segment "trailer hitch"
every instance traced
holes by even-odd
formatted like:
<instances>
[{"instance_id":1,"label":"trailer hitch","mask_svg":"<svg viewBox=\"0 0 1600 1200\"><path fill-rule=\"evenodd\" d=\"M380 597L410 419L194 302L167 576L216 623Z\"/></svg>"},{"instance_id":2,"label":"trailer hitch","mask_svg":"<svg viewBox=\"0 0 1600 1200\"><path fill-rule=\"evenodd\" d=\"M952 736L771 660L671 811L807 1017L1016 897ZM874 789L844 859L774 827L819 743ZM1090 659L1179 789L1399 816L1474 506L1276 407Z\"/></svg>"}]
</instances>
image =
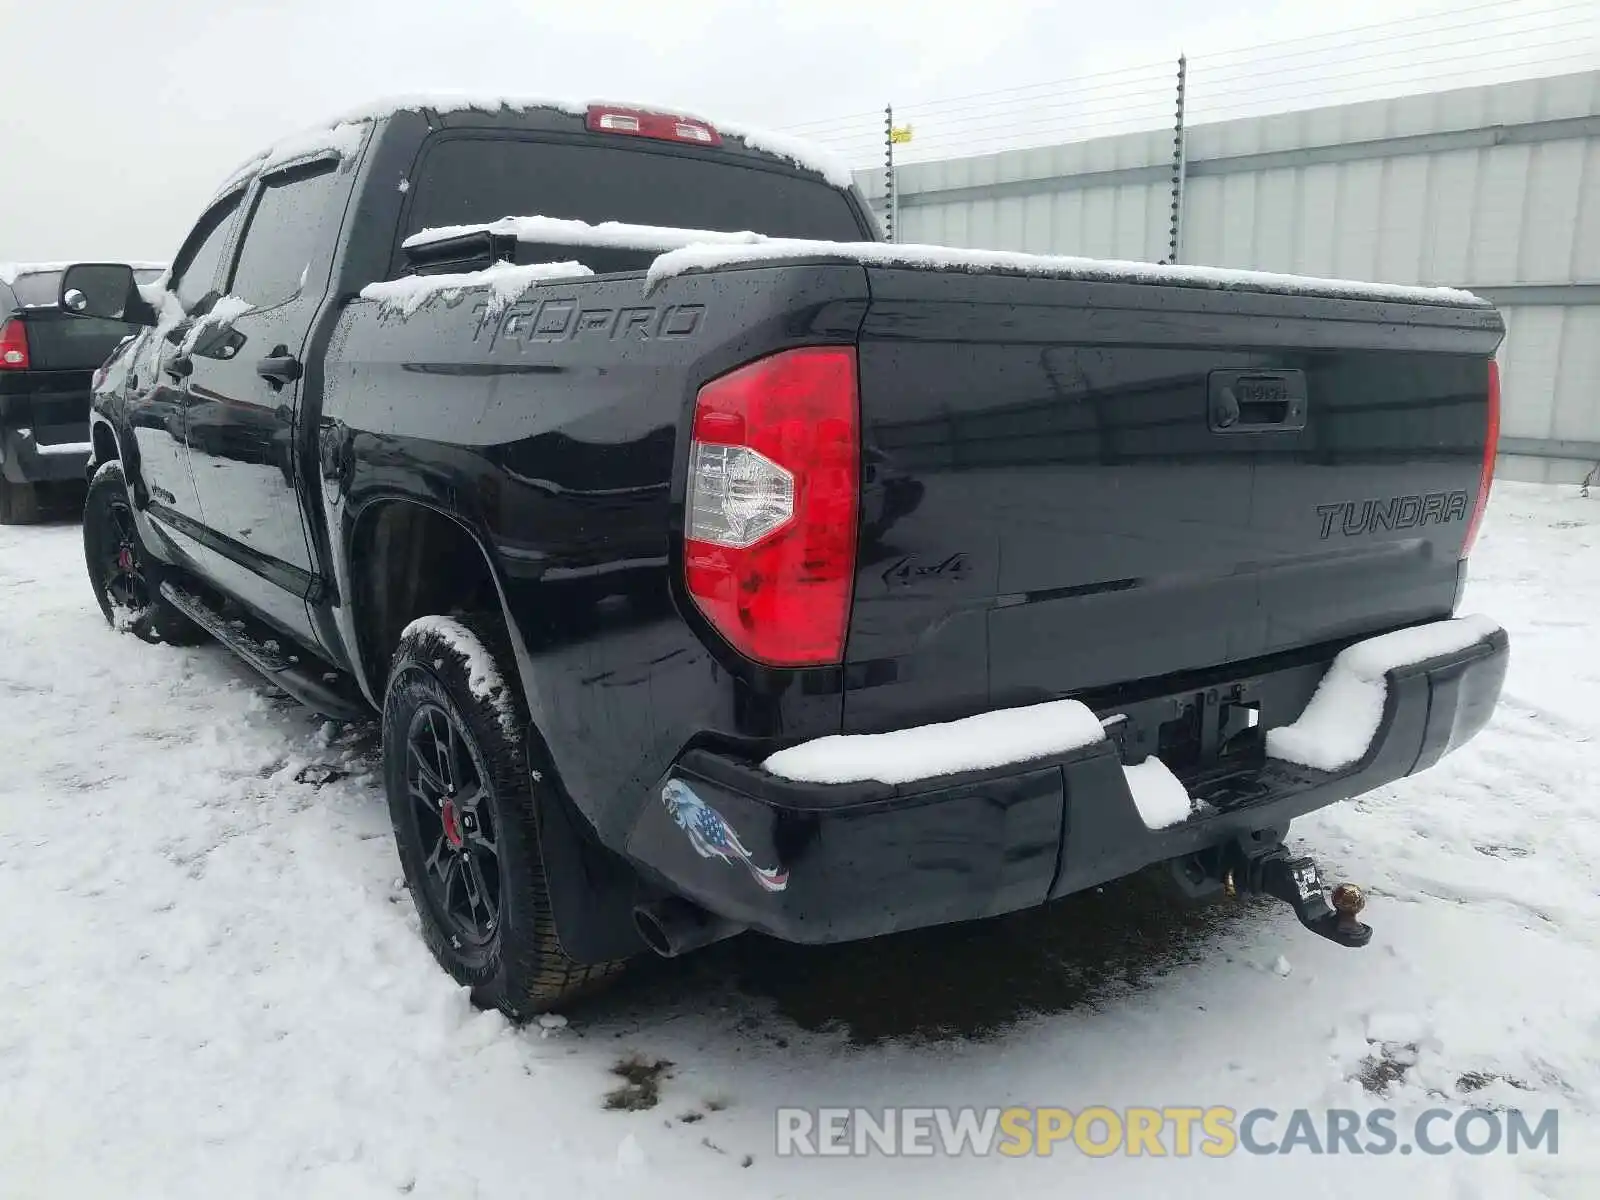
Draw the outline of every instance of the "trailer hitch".
<instances>
[{"instance_id":1,"label":"trailer hitch","mask_svg":"<svg viewBox=\"0 0 1600 1200\"><path fill-rule=\"evenodd\" d=\"M1284 901L1293 908L1299 921L1309 930L1338 944L1352 948L1366 946L1372 937L1372 928L1356 919L1365 906L1365 895L1355 884L1341 883L1332 890L1332 904L1326 896L1319 869L1310 857L1292 857L1281 844L1263 853L1235 855L1239 861L1225 866L1223 880L1224 892L1231 896L1239 893L1268 895Z\"/></svg>"},{"instance_id":2,"label":"trailer hitch","mask_svg":"<svg viewBox=\"0 0 1600 1200\"><path fill-rule=\"evenodd\" d=\"M1330 905L1318 867L1310 857L1293 857L1281 842L1267 847L1246 844L1241 840L1222 848L1174 862L1175 875L1187 891L1197 896L1220 889L1230 898L1242 894L1268 895L1290 904L1302 926L1340 945L1354 948L1367 945L1372 938L1372 928L1356 919L1365 906L1365 897L1360 887L1344 882L1332 889Z\"/></svg>"}]
</instances>

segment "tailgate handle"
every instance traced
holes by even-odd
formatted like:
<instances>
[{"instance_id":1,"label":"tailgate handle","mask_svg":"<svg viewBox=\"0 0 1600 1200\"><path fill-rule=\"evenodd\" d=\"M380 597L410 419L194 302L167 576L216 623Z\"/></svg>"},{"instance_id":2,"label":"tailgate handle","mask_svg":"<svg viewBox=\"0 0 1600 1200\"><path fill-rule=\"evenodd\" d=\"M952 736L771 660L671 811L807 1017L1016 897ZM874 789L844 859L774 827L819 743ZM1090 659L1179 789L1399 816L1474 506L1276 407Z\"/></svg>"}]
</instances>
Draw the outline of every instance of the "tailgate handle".
<instances>
[{"instance_id":1,"label":"tailgate handle","mask_svg":"<svg viewBox=\"0 0 1600 1200\"><path fill-rule=\"evenodd\" d=\"M1296 431L1305 428L1307 403L1304 373L1298 370L1220 370L1209 373L1209 426L1217 433Z\"/></svg>"}]
</instances>

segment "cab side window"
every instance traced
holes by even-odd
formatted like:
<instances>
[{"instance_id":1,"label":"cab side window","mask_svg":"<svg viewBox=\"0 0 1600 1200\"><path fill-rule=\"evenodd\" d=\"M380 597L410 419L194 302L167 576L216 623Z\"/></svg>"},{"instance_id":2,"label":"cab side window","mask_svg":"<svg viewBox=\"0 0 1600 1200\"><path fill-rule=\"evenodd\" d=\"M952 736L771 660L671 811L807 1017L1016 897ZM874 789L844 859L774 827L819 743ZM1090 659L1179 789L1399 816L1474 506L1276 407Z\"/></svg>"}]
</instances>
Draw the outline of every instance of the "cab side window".
<instances>
[{"instance_id":1,"label":"cab side window","mask_svg":"<svg viewBox=\"0 0 1600 1200\"><path fill-rule=\"evenodd\" d=\"M321 249L325 230L331 235L328 218L335 195L338 161L328 160L276 175L265 181L255 201L228 291L259 308L268 308L293 298L302 290L313 260Z\"/></svg>"},{"instance_id":2,"label":"cab side window","mask_svg":"<svg viewBox=\"0 0 1600 1200\"><path fill-rule=\"evenodd\" d=\"M186 311L190 312L205 295L214 290L219 266L233 230L243 193L239 191L212 208L204 215L186 240L175 263L171 287Z\"/></svg>"}]
</instances>

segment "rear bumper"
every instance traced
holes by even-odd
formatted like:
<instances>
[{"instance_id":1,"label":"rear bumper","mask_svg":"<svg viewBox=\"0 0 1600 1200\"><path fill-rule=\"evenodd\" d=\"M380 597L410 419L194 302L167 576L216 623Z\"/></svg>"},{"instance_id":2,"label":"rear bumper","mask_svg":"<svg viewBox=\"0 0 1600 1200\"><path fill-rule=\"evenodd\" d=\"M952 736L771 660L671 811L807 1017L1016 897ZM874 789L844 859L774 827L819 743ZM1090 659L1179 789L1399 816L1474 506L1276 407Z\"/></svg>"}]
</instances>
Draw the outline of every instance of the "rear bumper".
<instances>
[{"instance_id":1,"label":"rear bumper","mask_svg":"<svg viewBox=\"0 0 1600 1200\"><path fill-rule=\"evenodd\" d=\"M83 479L92 449L92 445L85 441L41 442L33 428L0 429L0 470L8 481L15 483L48 482Z\"/></svg>"},{"instance_id":2,"label":"rear bumper","mask_svg":"<svg viewBox=\"0 0 1600 1200\"><path fill-rule=\"evenodd\" d=\"M685 753L663 779L629 835L625 852L655 883L721 916L788 941L814 943L845 941L929 925L980 918L1034 906L1165 860L1197 852L1261 830L1280 829L1299 816L1424 769L1474 735L1489 719L1501 690L1509 653L1507 635L1497 629L1458 651L1386 672L1385 713L1363 759L1340 773L1321 772L1270 759L1252 769L1246 798L1159 830L1145 826L1126 783L1117 745L1107 739L1057 756L994 770L901 784L802 784L775 776L753 763L699 749ZM686 795L701 821L676 822L663 797Z\"/></svg>"}]
</instances>

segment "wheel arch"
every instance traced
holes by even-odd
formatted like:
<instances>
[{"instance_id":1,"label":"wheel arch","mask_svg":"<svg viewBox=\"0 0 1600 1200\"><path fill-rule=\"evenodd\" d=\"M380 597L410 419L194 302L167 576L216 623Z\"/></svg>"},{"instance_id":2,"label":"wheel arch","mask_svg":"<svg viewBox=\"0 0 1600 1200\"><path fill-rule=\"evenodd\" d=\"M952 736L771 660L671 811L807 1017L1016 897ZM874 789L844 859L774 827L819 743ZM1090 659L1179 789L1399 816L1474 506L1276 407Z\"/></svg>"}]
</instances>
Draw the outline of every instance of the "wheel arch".
<instances>
[{"instance_id":1,"label":"wheel arch","mask_svg":"<svg viewBox=\"0 0 1600 1200\"><path fill-rule=\"evenodd\" d=\"M409 495L389 495L372 498L351 516L345 550L349 571L349 612L354 644L348 648L356 679L376 707L381 709L390 662L402 631L415 617L494 608L504 623L518 659L518 674L523 676L523 656L494 559L482 534L457 514Z\"/></svg>"},{"instance_id":2,"label":"wheel arch","mask_svg":"<svg viewBox=\"0 0 1600 1200\"><path fill-rule=\"evenodd\" d=\"M121 461L122 457L116 435L109 423L103 419L93 421L91 427L91 435L93 462L95 467L114 460Z\"/></svg>"}]
</instances>

